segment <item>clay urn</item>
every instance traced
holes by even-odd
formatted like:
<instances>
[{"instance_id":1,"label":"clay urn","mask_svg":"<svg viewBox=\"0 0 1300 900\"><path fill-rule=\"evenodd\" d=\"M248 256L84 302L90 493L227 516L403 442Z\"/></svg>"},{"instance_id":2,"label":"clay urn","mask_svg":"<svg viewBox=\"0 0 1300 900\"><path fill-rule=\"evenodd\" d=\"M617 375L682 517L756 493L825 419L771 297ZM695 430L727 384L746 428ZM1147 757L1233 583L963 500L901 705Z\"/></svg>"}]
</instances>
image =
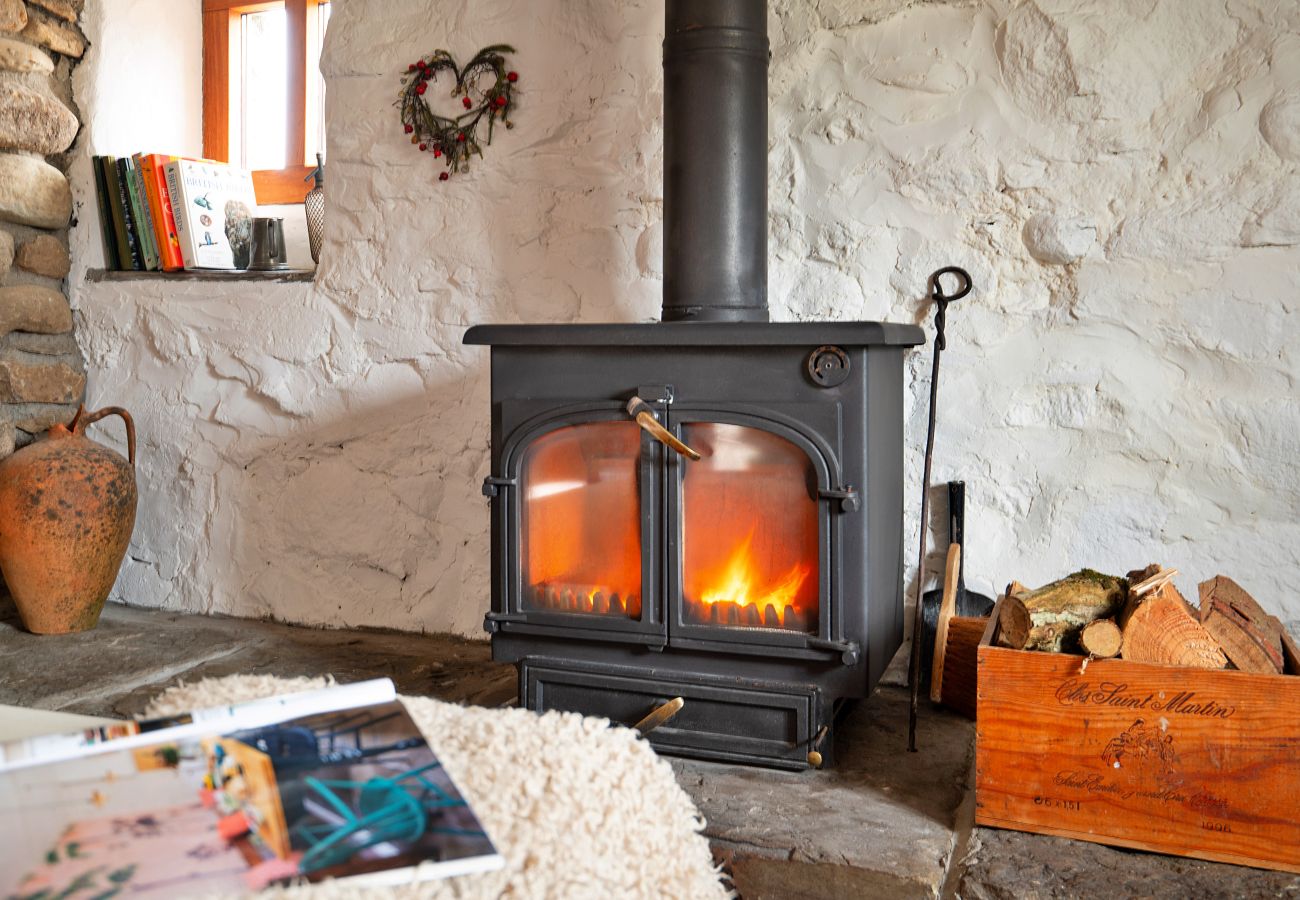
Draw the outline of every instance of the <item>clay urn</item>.
<instances>
[{"instance_id":1,"label":"clay urn","mask_svg":"<svg viewBox=\"0 0 1300 900\"><path fill-rule=\"evenodd\" d=\"M36 634L60 634L93 629L124 559L135 521L137 494L135 475L135 428L128 412L114 407L87 414L81 408L69 426L56 425L41 439L0 461L0 570L26 627ZM119 415L126 424L129 460L84 435L89 425L109 415Z\"/></svg>"}]
</instances>

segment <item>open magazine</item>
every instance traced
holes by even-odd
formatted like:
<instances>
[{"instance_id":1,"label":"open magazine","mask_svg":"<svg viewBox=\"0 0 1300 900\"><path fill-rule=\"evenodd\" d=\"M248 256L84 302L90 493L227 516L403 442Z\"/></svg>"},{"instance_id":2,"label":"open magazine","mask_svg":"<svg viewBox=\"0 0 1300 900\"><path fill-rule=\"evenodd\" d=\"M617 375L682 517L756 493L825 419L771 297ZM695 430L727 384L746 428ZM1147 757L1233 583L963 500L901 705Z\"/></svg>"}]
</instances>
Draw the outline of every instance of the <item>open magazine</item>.
<instances>
[{"instance_id":1,"label":"open magazine","mask_svg":"<svg viewBox=\"0 0 1300 900\"><path fill-rule=\"evenodd\" d=\"M0 896L7 898L163 898L246 891L274 884L348 877L366 885L399 884L501 868L503 861L479 821L396 696L392 682L385 679L208 710L163 720L105 725L74 734L29 738L0 745Z\"/></svg>"}]
</instances>

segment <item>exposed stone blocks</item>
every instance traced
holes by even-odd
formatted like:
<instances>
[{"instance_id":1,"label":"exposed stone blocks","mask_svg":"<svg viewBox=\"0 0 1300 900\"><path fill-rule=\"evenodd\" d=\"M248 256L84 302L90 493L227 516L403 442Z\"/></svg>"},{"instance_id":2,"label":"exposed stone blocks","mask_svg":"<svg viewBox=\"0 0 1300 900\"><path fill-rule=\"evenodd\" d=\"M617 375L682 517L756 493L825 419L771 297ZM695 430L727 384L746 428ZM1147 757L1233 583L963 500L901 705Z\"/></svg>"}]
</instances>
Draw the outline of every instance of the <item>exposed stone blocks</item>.
<instances>
[{"instance_id":1,"label":"exposed stone blocks","mask_svg":"<svg viewBox=\"0 0 1300 900\"><path fill-rule=\"evenodd\" d=\"M66 176L62 172L45 162L30 157L9 154L0 156L0 220L46 229L57 229L65 227L69 223L72 212L72 195Z\"/></svg>"},{"instance_id":2,"label":"exposed stone blocks","mask_svg":"<svg viewBox=\"0 0 1300 900\"><path fill-rule=\"evenodd\" d=\"M14 255L14 262L21 268L35 274L50 278L59 279L66 277L70 269L70 258L68 250L62 241L48 234L40 234L22 243ZM3 248L0 246L0 260L3 260Z\"/></svg>"},{"instance_id":3,"label":"exposed stone blocks","mask_svg":"<svg viewBox=\"0 0 1300 900\"><path fill-rule=\"evenodd\" d=\"M21 33L25 39L63 55L79 59L85 51L85 41L76 28L30 10L26 26Z\"/></svg>"},{"instance_id":4,"label":"exposed stone blocks","mask_svg":"<svg viewBox=\"0 0 1300 900\"><path fill-rule=\"evenodd\" d=\"M74 402L83 394L86 384L85 374L66 362L58 362L51 364L48 360L29 356L18 351L0 351L0 403L46 403L65 404Z\"/></svg>"},{"instance_id":5,"label":"exposed stone blocks","mask_svg":"<svg viewBox=\"0 0 1300 900\"><path fill-rule=\"evenodd\" d=\"M54 70L53 62L47 54L39 48L27 43L7 37L0 36L0 71L23 73L51 74Z\"/></svg>"},{"instance_id":6,"label":"exposed stone blocks","mask_svg":"<svg viewBox=\"0 0 1300 900\"><path fill-rule=\"evenodd\" d=\"M41 92L19 83L0 82L0 148L23 150L47 155L64 152L72 143L80 127L77 118L62 102L50 94Z\"/></svg>"},{"instance_id":7,"label":"exposed stone blocks","mask_svg":"<svg viewBox=\"0 0 1300 900\"><path fill-rule=\"evenodd\" d=\"M72 216L72 195L66 174L39 157L61 155L73 145L81 125L70 107L72 66L87 46L77 24L83 0L0 0L0 458L56 423L68 421L85 394L87 378L79 346L72 332L73 316L66 296L53 285L69 276L71 260L64 233L47 233L67 228Z\"/></svg>"},{"instance_id":8,"label":"exposed stone blocks","mask_svg":"<svg viewBox=\"0 0 1300 900\"><path fill-rule=\"evenodd\" d=\"M48 334L56 334L71 331L73 324L71 311L67 300L60 291L38 285L16 285L0 288L0 338L14 331L24 331Z\"/></svg>"},{"instance_id":9,"label":"exposed stone blocks","mask_svg":"<svg viewBox=\"0 0 1300 900\"><path fill-rule=\"evenodd\" d=\"M21 0L0 0L0 32L19 32L28 24L28 17L25 5Z\"/></svg>"}]
</instances>

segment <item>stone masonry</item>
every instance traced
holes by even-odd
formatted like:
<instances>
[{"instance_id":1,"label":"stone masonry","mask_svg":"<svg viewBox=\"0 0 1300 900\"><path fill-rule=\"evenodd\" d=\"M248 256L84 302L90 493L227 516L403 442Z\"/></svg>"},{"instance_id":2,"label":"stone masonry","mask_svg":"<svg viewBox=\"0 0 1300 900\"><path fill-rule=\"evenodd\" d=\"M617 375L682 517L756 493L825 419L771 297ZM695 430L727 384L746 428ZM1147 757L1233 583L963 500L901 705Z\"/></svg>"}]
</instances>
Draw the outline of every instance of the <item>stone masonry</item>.
<instances>
[{"instance_id":1,"label":"stone masonry","mask_svg":"<svg viewBox=\"0 0 1300 900\"><path fill-rule=\"evenodd\" d=\"M7 455L56 423L69 421L86 392L85 366L75 338L65 280L69 271L68 230L73 210L65 157L79 132L80 121L71 99L71 72L84 52L87 43L76 25L83 0L0 0L0 458Z\"/></svg>"}]
</instances>

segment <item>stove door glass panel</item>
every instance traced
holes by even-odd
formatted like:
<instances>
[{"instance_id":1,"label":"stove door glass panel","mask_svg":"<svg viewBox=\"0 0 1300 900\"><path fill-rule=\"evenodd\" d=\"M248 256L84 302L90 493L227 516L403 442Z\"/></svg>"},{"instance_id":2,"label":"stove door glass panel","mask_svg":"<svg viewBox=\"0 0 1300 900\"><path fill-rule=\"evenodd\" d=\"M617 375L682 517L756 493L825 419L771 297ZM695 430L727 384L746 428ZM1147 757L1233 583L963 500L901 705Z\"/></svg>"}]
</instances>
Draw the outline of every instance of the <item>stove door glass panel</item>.
<instances>
[{"instance_id":1,"label":"stove door glass panel","mask_svg":"<svg viewBox=\"0 0 1300 900\"><path fill-rule=\"evenodd\" d=\"M813 633L819 629L819 536L816 474L808 455L790 441L761 429L723 423L693 423L682 426L682 439L701 454L701 460L684 464L682 485L683 615L688 624L764 628Z\"/></svg>"},{"instance_id":2,"label":"stove door glass panel","mask_svg":"<svg viewBox=\"0 0 1300 900\"><path fill-rule=\"evenodd\" d=\"M641 619L642 575L639 466L641 442L639 427L631 421L577 424L550 431L529 444L521 469L522 505L520 520L522 555L522 605L527 609Z\"/></svg>"}]
</instances>

